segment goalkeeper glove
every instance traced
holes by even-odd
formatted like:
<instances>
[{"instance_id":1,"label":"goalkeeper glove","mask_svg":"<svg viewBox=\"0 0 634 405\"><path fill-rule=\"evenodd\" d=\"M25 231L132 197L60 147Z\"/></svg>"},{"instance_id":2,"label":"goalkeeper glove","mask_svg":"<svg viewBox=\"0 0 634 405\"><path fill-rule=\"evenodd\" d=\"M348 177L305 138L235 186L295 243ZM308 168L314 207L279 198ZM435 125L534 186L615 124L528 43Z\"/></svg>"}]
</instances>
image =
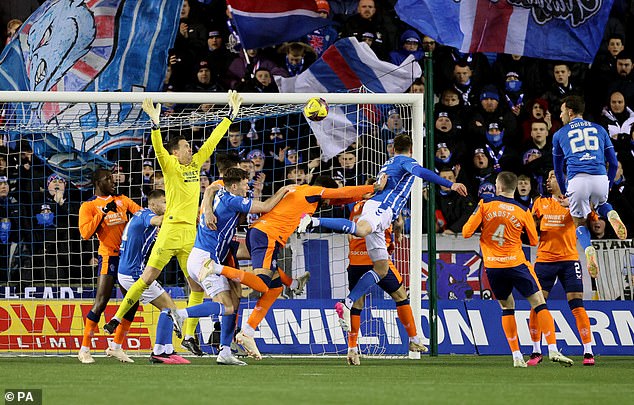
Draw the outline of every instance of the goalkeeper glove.
<instances>
[{"instance_id":1,"label":"goalkeeper glove","mask_svg":"<svg viewBox=\"0 0 634 405\"><path fill-rule=\"evenodd\" d=\"M160 119L161 103L154 105L151 99L148 98L143 101L142 106L143 110L147 113L155 127L159 127Z\"/></svg>"},{"instance_id":2,"label":"goalkeeper glove","mask_svg":"<svg viewBox=\"0 0 634 405\"><path fill-rule=\"evenodd\" d=\"M232 120L236 118L243 100L242 98L237 91L231 90L227 93L229 93L229 104L231 112L230 113L230 117Z\"/></svg>"}]
</instances>

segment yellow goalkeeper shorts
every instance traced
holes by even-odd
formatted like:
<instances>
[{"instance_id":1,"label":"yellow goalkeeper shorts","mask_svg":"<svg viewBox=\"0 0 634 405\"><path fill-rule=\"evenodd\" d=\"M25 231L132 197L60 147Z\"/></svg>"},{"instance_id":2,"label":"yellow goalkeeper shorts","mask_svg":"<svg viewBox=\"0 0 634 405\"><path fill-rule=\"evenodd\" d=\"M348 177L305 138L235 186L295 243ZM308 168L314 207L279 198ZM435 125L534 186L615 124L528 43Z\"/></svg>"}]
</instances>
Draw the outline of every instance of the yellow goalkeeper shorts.
<instances>
[{"instance_id":1,"label":"yellow goalkeeper shorts","mask_svg":"<svg viewBox=\"0 0 634 405\"><path fill-rule=\"evenodd\" d=\"M188 276L186 265L188 257L194 245L196 234L196 225L192 225L178 224L174 225L167 224L161 227L147 264L152 267L162 270L172 257L176 257L186 278Z\"/></svg>"}]
</instances>

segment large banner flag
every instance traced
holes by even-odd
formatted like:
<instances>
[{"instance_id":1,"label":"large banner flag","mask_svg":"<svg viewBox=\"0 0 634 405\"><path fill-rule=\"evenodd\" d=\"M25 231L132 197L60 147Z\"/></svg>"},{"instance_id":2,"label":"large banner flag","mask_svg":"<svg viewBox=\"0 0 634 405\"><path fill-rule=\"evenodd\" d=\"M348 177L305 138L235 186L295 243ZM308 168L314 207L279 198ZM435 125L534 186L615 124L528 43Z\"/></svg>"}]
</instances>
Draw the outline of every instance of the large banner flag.
<instances>
[{"instance_id":1,"label":"large banner flag","mask_svg":"<svg viewBox=\"0 0 634 405\"><path fill-rule=\"evenodd\" d=\"M72 91L120 91L133 92L160 91L167 66L168 50L173 43L177 32L182 0L48 0L28 18L0 56L0 90L41 91L53 92ZM129 104L111 105L106 107L95 104L78 104L35 103L14 105L10 108L9 127L20 127L20 133L10 133L14 137L32 132L34 151L57 171L70 176L71 180L80 185L90 179L90 173L95 165L108 165L101 155L112 149L138 144L142 141L143 131L130 129L142 116L141 106Z\"/></svg>"},{"instance_id":2,"label":"large banner flag","mask_svg":"<svg viewBox=\"0 0 634 405\"><path fill-rule=\"evenodd\" d=\"M320 17L315 0L279 0L273 1L251 0L226 0L230 7L231 13L242 43L245 49L261 48L299 39L303 36L317 29L331 24L331 21Z\"/></svg>"},{"instance_id":3,"label":"large banner flag","mask_svg":"<svg viewBox=\"0 0 634 405\"><path fill-rule=\"evenodd\" d=\"M422 75L422 69L411 54L399 66L380 60L366 43L360 43L353 37L341 39L327 49L324 55L298 76L287 78L274 76L280 92L293 92L298 93L315 92L326 93L360 91L368 91L374 93L404 93L414 81ZM322 159L328 160L344 150L356 140L359 132L367 126L376 124L376 112L372 106L331 106L328 116L320 122L308 121L322 149Z\"/></svg>"},{"instance_id":4,"label":"large banner flag","mask_svg":"<svg viewBox=\"0 0 634 405\"><path fill-rule=\"evenodd\" d=\"M514 0L398 0L395 9L400 18L405 22L441 43L459 49L464 52L494 52L523 55L532 57L591 63L599 47L610 12L614 0L578 0L556 1Z\"/></svg>"}]
</instances>

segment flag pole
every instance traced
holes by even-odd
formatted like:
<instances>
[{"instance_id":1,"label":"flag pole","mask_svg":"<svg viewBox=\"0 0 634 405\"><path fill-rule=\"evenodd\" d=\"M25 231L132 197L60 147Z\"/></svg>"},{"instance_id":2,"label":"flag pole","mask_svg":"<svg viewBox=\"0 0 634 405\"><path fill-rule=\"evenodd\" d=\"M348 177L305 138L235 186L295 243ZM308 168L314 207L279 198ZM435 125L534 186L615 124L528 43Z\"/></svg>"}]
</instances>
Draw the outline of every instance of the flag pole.
<instances>
[{"instance_id":1,"label":"flag pole","mask_svg":"<svg viewBox=\"0 0 634 405\"><path fill-rule=\"evenodd\" d=\"M436 260L436 245L435 212L436 208L435 199L435 184L428 181L427 217L428 251L428 270L427 289L429 301L430 345L430 356L438 356L438 341L437 324L438 308ZM425 161L425 167L434 172L435 153L434 140L434 121L433 114L434 102L433 79L433 56L432 52L424 52L425 101L425 146L426 150Z\"/></svg>"}]
</instances>

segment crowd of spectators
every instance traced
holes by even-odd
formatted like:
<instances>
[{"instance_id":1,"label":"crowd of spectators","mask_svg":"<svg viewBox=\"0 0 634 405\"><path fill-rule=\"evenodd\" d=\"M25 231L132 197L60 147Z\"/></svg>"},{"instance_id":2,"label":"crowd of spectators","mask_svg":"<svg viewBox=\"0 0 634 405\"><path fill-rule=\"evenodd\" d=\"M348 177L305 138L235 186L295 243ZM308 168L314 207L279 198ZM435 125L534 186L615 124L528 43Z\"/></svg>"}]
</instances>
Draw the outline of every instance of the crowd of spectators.
<instances>
[{"instance_id":1,"label":"crowd of spectators","mask_svg":"<svg viewBox=\"0 0 634 405\"><path fill-rule=\"evenodd\" d=\"M517 55L466 53L444 46L401 21L394 11L394 0L315 0L322 17L335 23L291 42L272 48L243 50L224 1L184 0L177 36L169 55L163 91L218 92L234 89L243 92L278 92L273 76L293 77L306 70L338 38L353 37L368 44L380 59L398 64L411 54L421 65L425 52L433 53L435 103L434 118L436 168L440 176L467 184L471 196L464 198L438 187L435 231L451 235L459 233L478 198L495 192L495 175L505 169L520 175L516 198L529 208L537 195L545 192L545 181L553 167L551 138L562 124L559 117L561 101L567 95L583 95L586 102L586 118L604 125L613 139L619 160L619 171L609 199L626 223L630 234L634 234L634 190L628 179L634 179L634 54L630 2L616 0L598 53L593 64L534 59ZM92 194L68 184L64 177L51 172L32 150L28 142L12 142L0 138L0 282L52 279L74 282L93 279L96 249L91 241L81 241L76 228L78 205ZM201 173L201 191L216 178L218 159L233 160L252 173L252 186L255 197L271 195L278 186L289 183L308 184L314 175L328 173L341 185L361 185L371 171L368 160L375 166L393 153L393 137L409 129L403 110L396 106L381 106L373 113L371 135L381 143L370 148L361 139L329 162L320 161L320 149L305 120L299 113L234 123ZM143 204L145 196L154 188L163 188L163 178L149 144L112 152L105 157L116 163L113 171L120 192ZM611 238L603 218L594 218L591 228L595 238ZM425 81L419 77L408 91L425 92ZM205 138L205 129L191 128L194 143ZM164 115L179 113L179 105L163 105ZM13 19L7 27L7 38L13 34L21 21ZM345 210L331 211L330 215L345 215Z\"/></svg>"}]
</instances>

